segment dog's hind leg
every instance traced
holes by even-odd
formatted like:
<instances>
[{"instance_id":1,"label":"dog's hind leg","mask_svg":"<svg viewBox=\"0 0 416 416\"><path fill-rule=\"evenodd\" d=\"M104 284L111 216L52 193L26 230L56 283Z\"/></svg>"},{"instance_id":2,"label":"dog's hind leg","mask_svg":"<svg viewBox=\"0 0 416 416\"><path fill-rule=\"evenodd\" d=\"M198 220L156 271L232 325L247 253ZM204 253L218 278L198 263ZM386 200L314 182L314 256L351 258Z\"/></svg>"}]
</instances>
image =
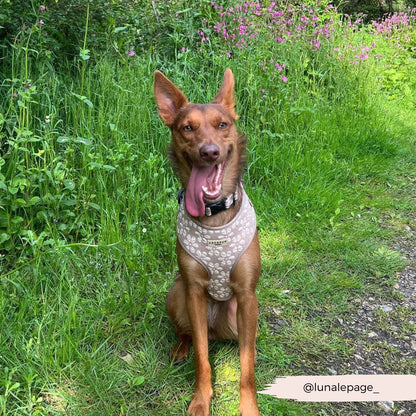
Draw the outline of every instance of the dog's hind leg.
<instances>
[{"instance_id":1,"label":"dog's hind leg","mask_svg":"<svg viewBox=\"0 0 416 416\"><path fill-rule=\"evenodd\" d=\"M178 337L178 341L171 351L171 358L176 364L188 358L190 346L192 340L190 324L186 308L185 293L185 284L181 276L177 275L174 285L169 292L166 299L166 305L169 315L169 317L174 327Z\"/></svg>"},{"instance_id":2,"label":"dog's hind leg","mask_svg":"<svg viewBox=\"0 0 416 416\"><path fill-rule=\"evenodd\" d=\"M199 416L208 416L210 403L213 392L211 384L211 369L208 357L208 333L207 310L207 301L205 292L205 288L197 284L187 285L186 296L186 303L188 314L192 329L192 337L195 359L195 378L196 382L194 394L186 415Z\"/></svg>"},{"instance_id":3,"label":"dog's hind leg","mask_svg":"<svg viewBox=\"0 0 416 416\"><path fill-rule=\"evenodd\" d=\"M260 260L258 239L256 234L250 246L237 265L232 276L233 284L233 288L237 301L237 316L238 338L240 354L241 375L240 382L240 412L242 416L258 416L260 415L257 403L254 368L256 356L255 347L258 319L258 306L255 289L260 273Z\"/></svg>"}]
</instances>

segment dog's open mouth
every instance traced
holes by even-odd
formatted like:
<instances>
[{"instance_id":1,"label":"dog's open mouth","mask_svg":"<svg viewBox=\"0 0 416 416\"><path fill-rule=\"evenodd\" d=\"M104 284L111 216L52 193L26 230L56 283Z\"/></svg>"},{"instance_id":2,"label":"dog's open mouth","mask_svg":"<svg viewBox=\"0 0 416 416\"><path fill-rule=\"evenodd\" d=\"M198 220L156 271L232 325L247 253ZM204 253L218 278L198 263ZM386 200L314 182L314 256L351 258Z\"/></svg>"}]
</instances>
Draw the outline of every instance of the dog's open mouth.
<instances>
[{"instance_id":1,"label":"dog's open mouth","mask_svg":"<svg viewBox=\"0 0 416 416\"><path fill-rule=\"evenodd\" d=\"M186 209L190 215L196 217L205 215L205 200L214 200L220 197L222 192L222 182L226 165L225 161L216 165L206 166L202 166L193 165L185 196Z\"/></svg>"}]
</instances>

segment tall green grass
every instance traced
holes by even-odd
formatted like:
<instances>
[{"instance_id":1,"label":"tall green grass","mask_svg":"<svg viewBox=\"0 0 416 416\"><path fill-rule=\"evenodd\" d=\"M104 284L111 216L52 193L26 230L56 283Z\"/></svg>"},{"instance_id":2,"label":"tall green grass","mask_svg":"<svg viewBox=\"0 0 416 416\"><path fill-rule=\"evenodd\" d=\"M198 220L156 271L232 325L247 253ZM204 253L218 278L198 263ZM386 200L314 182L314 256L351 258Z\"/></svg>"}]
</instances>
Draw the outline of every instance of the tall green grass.
<instances>
[{"instance_id":1,"label":"tall green grass","mask_svg":"<svg viewBox=\"0 0 416 416\"><path fill-rule=\"evenodd\" d=\"M210 42L198 41L198 33L218 17L216 9L205 7L203 15L191 9L178 11L176 36L168 39L174 49L170 60L156 51L117 60L112 55L91 59L60 60L59 66L39 41L37 50L28 47L25 31L7 51L7 60L1 61L0 148L0 415L133 415L184 414L192 394L193 360L177 368L171 365L167 355L175 337L164 308L164 298L175 276L175 217L178 183L168 161L169 133L157 116L152 94L153 70L162 69L194 102L205 102L214 98L226 67L231 67L235 74L240 129L249 137L249 158L244 184L257 209L264 271L259 285L260 317L257 375L259 385L269 383L275 376L305 373L326 374L329 360L347 360L352 347L344 342L336 319L351 310L351 300L372 292L387 293L403 261L390 242L404 230L413 207L411 181L414 176L415 121L410 115L416 104L413 40L402 51L392 43L393 35L414 39L414 26L375 39L368 27L350 26L335 12L323 6L316 13L324 24L333 18L336 29L334 39L321 38L320 49L311 49L310 34L280 45L267 31L267 22L255 17L259 35L244 49L233 48L231 59L227 54L232 46L210 29ZM214 374L213 414L238 414L238 364L236 344L213 343L210 348ZM324 405L303 404L259 397L262 415L314 415L329 409ZM355 65L357 50L376 40L378 47L368 59ZM179 27L195 30L189 38ZM276 70L275 63L286 64L283 71ZM275 319L284 320L276 330Z\"/></svg>"}]
</instances>

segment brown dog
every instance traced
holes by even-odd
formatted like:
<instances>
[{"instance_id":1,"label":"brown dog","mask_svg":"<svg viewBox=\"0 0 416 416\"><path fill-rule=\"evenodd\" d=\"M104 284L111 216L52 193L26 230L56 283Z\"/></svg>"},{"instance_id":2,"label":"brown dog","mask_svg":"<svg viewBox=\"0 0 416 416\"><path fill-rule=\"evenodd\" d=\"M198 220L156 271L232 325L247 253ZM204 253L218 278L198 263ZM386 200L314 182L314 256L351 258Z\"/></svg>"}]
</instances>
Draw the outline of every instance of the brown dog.
<instances>
[{"instance_id":1,"label":"brown dog","mask_svg":"<svg viewBox=\"0 0 416 416\"><path fill-rule=\"evenodd\" d=\"M195 351L196 382L195 393L186 414L195 416L209 416L210 401L213 393L211 385L211 370L208 358L208 339L238 339L240 355L241 374L240 385L240 411L243 416L259 415L256 397L254 366L258 311L255 289L260 275L260 253L254 211L241 183L241 178L245 157L245 138L237 132L235 122L239 116L235 113L234 80L232 71L227 69L219 92L210 104L193 104L188 102L184 94L159 71L155 72L154 92L160 117L171 130L172 135L171 156L185 193L180 198L177 231L177 253L179 273L167 297L167 309L179 339L178 344L172 349L172 357L176 362L184 359L188 356L191 340Z\"/></svg>"}]
</instances>

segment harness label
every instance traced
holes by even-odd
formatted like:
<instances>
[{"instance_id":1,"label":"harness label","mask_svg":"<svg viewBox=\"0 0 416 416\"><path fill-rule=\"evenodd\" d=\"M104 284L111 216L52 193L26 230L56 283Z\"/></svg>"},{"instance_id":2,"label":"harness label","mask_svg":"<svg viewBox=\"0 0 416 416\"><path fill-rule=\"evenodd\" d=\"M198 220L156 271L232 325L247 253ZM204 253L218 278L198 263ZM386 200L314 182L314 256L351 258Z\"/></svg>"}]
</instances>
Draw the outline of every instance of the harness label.
<instances>
[{"instance_id":1,"label":"harness label","mask_svg":"<svg viewBox=\"0 0 416 416\"><path fill-rule=\"evenodd\" d=\"M228 239L221 239L219 240L207 240L207 246L223 246L227 244L228 243Z\"/></svg>"}]
</instances>

